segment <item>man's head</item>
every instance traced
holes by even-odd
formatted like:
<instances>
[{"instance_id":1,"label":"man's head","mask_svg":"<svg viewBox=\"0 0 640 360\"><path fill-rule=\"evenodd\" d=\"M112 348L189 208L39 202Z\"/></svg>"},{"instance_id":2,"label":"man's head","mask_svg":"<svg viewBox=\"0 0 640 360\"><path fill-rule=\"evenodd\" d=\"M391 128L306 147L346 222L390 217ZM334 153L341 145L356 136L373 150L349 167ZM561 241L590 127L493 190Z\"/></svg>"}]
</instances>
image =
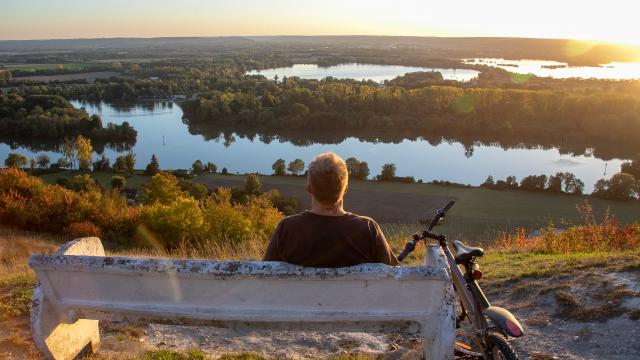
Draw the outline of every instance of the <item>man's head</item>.
<instances>
[{"instance_id":1,"label":"man's head","mask_svg":"<svg viewBox=\"0 0 640 360\"><path fill-rule=\"evenodd\" d=\"M331 206L338 204L342 199L347 188L348 180L348 172L344 160L332 152L326 152L316 156L309 165L308 170L308 177L307 190L314 198L318 202L324 205Z\"/></svg>"}]
</instances>

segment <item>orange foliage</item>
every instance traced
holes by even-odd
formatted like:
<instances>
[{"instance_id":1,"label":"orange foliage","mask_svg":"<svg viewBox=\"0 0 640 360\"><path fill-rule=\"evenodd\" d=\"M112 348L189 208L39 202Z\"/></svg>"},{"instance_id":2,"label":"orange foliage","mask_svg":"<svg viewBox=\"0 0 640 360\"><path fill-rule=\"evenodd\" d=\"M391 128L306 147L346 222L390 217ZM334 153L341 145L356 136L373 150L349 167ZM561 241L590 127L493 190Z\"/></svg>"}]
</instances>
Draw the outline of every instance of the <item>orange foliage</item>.
<instances>
[{"instance_id":1,"label":"orange foliage","mask_svg":"<svg viewBox=\"0 0 640 360\"><path fill-rule=\"evenodd\" d=\"M77 222L69 224L65 229L64 233L72 238L91 237L89 236L97 237L101 237L102 233L100 229L94 224L90 222Z\"/></svg>"},{"instance_id":2,"label":"orange foliage","mask_svg":"<svg viewBox=\"0 0 640 360\"><path fill-rule=\"evenodd\" d=\"M44 184L41 179L29 176L21 170L14 168L0 169L0 222L17 228L56 233L62 233L74 223L92 223L98 231L119 237L126 237L131 234L138 220L138 209L126 206L126 200L121 196L114 193L102 193L97 190L81 192L75 192L56 185Z\"/></svg>"}]
</instances>

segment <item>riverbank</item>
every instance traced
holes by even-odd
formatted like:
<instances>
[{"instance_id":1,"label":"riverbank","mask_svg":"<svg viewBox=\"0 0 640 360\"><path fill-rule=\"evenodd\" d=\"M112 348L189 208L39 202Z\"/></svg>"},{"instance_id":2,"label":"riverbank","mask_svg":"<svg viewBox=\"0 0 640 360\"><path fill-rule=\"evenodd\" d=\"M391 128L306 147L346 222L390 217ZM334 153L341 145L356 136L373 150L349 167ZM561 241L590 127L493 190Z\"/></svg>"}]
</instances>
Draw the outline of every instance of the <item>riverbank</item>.
<instances>
[{"instance_id":1,"label":"riverbank","mask_svg":"<svg viewBox=\"0 0 640 360\"><path fill-rule=\"evenodd\" d=\"M581 223L581 218L575 207L587 201L592 205L596 218L601 219L607 210L621 222L630 223L640 221L640 201L614 201L575 195L540 193L532 193L521 191L503 191L472 187L461 187L430 184L364 181L352 180L345 199L346 208L351 211L372 217L389 228L402 227L408 235L420 229L423 222L430 218L436 210L452 199L457 203L447 216L447 221L437 230L447 233L452 237L475 242L491 242L500 231L510 232L518 228L523 228L528 232L536 230L551 223L560 228L565 227L567 223ZM260 175L263 190L276 189L286 196L295 196L301 200L301 209L309 208L309 198L305 191L306 177ZM206 174L194 177L193 181L204 184L210 189L220 186L243 188L246 175ZM138 188L150 180L147 176L135 175L127 179L127 188ZM79 172L65 172L41 175L42 179L48 183L54 183L59 176L71 178ZM114 173L106 172L90 173L106 188L110 188L110 181Z\"/></svg>"}]
</instances>

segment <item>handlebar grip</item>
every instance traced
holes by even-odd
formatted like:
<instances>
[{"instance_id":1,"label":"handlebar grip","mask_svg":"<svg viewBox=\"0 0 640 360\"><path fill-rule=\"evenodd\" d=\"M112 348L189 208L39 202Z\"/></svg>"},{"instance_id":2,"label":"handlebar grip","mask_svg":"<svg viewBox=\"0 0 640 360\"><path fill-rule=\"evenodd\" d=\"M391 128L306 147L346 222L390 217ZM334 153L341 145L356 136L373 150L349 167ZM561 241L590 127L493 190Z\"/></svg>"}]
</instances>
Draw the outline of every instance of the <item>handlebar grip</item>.
<instances>
[{"instance_id":1,"label":"handlebar grip","mask_svg":"<svg viewBox=\"0 0 640 360\"><path fill-rule=\"evenodd\" d=\"M409 253L410 252L406 249L397 257L399 258L397 258L399 262L402 262L404 259Z\"/></svg>"},{"instance_id":2,"label":"handlebar grip","mask_svg":"<svg viewBox=\"0 0 640 360\"><path fill-rule=\"evenodd\" d=\"M415 250L416 245L415 244L413 241L411 241L406 244L405 248L402 253L398 256L398 261L401 262L403 261L406 256L414 250Z\"/></svg>"}]
</instances>

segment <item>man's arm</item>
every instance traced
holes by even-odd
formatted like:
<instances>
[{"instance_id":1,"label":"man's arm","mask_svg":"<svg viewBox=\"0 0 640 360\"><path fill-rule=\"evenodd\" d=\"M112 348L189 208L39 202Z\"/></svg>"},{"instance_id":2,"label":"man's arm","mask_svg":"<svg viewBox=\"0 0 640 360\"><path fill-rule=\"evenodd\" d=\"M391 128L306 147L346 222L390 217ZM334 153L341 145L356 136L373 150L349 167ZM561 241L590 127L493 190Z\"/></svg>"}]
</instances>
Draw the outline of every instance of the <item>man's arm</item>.
<instances>
[{"instance_id":1,"label":"man's arm","mask_svg":"<svg viewBox=\"0 0 640 360\"><path fill-rule=\"evenodd\" d=\"M399 261L393 253L388 243L384 234L379 226L376 222L373 222L374 226L374 245L375 261L378 262L393 266L399 265Z\"/></svg>"},{"instance_id":2,"label":"man's arm","mask_svg":"<svg viewBox=\"0 0 640 360\"><path fill-rule=\"evenodd\" d=\"M270 242L268 246L265 254L262 261L283 261L279 253L278 248L278 242L280 235L282 231L282 227L283 221L281 221L277 226L275 231L271 238Z\"/></svg>"}]
</instances>

